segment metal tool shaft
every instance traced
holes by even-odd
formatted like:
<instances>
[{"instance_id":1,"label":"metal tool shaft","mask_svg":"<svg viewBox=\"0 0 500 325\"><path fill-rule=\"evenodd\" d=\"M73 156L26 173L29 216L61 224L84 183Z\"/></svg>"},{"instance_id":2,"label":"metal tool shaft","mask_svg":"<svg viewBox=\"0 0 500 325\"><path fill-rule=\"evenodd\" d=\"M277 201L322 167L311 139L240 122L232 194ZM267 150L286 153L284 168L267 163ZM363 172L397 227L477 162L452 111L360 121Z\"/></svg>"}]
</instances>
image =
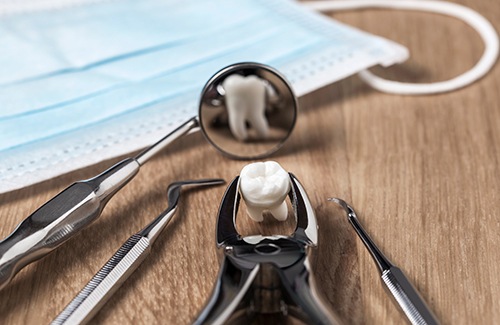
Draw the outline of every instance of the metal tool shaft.
<instances>
[{"instance_id":1,"label":"metal tool shaft","mask_svg":"<svg viewBox=\"0 0 500 325\"><path fill-rule=\"evenodd\" d=\"M0 290L6 286L18 271L30 263L43 257L54 250L99 217L109 199L132 179L138 172L140 167L155 154L183 135L198 127L197 119L193 118L141 153L135 158L128 158L120 162L99 175L91 179L79 181L70 186L46 203L23 221L17 227L9 236L0 242Z\"/></svg>"},{"instance_id":2,"label":"metal tool shaft","mask_svg":"<svg viewBox=\"0 0 500 325\"><path fill-rule=\"evenodd\" d=\"M381 279L400 307L409 320L411 324L426 325L424 324L433 325L437 325L439 322L418 292L410 282L404 273L398 267L392 266L390 268L382 273Z\"/></svg>"},{"instance_id":3,"label":"metal tool shaft","mask_svg":"<svg viewBox=\"0 0 500 325\"><path fill-rule=\"evenodd\" d=\"M403 272L399 268L392 264L386 256L379 249L361 225L353 208L344 201L337 198L328 199L338 204L346 211L349 221L361 239L373 258L380 272L382 281L397 303L410 322L415 325L435 325L439 324L437 319L418 292L411 283Z\"/></svg>"},{"instance_id":4,"label":"metal tool shaft","mask_svg":"<svg viewBox=\"0 0 500 325\"><path fill-rule=\"evenodd\" d=\"M164 137L154 144L144 150L135 157L135 158L141 166L152 157L165 148L181 136L185 135L199 128L199 123L197 117L193 117L178 128Z\"/></svg>"},{"instance_id":5,"label":"metal tool shaft","mask_svg":"<svg viewBox=\"0 0 500 325\"><path fill-rule=\"evenodd\" d=\"M128 277L135 271L150 252L150 241L145 237L136 234L129 238L113 256L67 306L51 324L55 325L66 324L80 324L87 323L99 310Z\"/></svg>"}]
</instances>

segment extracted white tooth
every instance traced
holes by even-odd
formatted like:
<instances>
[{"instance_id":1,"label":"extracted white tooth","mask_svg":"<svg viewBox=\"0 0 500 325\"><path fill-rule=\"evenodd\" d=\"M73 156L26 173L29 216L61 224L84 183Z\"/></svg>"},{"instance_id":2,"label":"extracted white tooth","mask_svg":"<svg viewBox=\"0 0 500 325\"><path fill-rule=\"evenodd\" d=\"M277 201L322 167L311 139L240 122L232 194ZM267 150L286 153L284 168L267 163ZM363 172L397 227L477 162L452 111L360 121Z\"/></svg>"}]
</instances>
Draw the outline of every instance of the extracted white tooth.
<instances>
[{"instance_id":1,"label":"extracted white tooth","mask_svg":"<svg viewBox=\"0 0 500 325\"><path fill-rule=\"evenodd\" d=\"M255 207L248 204L247 205L247 213L254 221L258 222L262 222L264 218L263 217L263 209L260 207Z\"/></svg>"},{"instance_id":2,"label":"extracted white tooth","mask_svg":"<svg viewBox=\"0 0 500 325\"><path fill-rule=\"evenodd\" d=\"M243 141L248 138L248 132L246 122L250 123L251 127L255 129L257 136L261 139L267 138L269 133L269 126L265 115L266 103L266 91L268 87L265 81L256 76L252 75L245 77L237 74L233 74L226 78L222 83L225 93L225 102L228 113L229 125L231 131L238 140Z\"/></svg>"},{"instance_id":3,"label":"extracted white tooth","mask_svg":"<svg viewBox=\"0 0 500 325\"><path fill-rule=\"evenodd\" d=\"M263 221L263 212L268 209L274 217L280 221L286 221L288 214L288 208L285 200L290 190L290 179L289 175L277 162L271 161L247 164L240 172L240 191L242 196L246 203L248 215L254 220L259 222Z\"/></svg>"},{"instance_id":4,"label":"extracted white tooth","mask_svg":"<svg viewBox=\"0 0 500 325\"><path fill-rule=\"evenodd\" d=\"M285 201L283 201L280 205L274 208L270 208L269 210L271 213L277 220L282 221L286 221L288 214L288 208Z\"/></svg>"}]
</instances>

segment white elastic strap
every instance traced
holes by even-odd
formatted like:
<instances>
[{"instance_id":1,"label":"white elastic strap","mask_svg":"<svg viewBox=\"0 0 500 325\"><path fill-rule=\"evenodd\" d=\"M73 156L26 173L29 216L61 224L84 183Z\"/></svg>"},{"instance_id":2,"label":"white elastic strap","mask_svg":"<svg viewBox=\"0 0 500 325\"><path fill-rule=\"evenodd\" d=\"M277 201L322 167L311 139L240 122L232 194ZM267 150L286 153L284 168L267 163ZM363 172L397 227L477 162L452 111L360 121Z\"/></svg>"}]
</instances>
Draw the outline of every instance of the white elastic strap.
<instances>
[{"instance_id":1,"label":"white elastic strap","mask_svg":"<svg viewBox=\"0 0 500 325\"><path fill-rule=\"evenodd\" d=\"M379 77L366 70L360 72L358 76L372 87L383 92L395 94L413 95L434 94L452 91L466 86L481 78L490 71L497 59L499 52L499 38L494 28L488 20L475 11L464 6L448 2L432 0L327 0L323 1L314 1L302 2L302 4L312 9L320 11L332 11L349 10L367 8L384 8L410 10L425 11L451 16L460 19L476 30L483 40L485 48L482 56L475 66L468 71L452 79L440 82L414 84L416 83L405 83L387 80Z\"/></svg>"}]
</instances>

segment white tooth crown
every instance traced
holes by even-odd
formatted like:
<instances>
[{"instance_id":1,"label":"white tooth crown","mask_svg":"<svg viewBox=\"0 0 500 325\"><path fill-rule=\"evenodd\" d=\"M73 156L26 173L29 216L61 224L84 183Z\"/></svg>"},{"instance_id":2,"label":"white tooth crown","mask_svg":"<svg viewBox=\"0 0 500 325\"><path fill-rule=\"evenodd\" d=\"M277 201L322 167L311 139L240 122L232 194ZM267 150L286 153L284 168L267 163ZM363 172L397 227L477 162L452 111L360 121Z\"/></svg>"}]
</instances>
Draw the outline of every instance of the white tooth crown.
<instances>
[{"instance_id":1,"label":"white tooth crown","mask_svg":"<svg viewBox=\"0 0 500 325\"><path fill-rule=\"evenodd\" d=\"M230 129L234 137L241 141L248 139L248 131L245 122L249 122L252 127L255 131L260 140L268 137L269 131L269 126L265 115L266 105L266 91L267 87L265 81L256 76L252 75L245 77L237 74L233 74L226 78L222 83L225 93L225 102L228 113L229 123Z\"/></svg>"},{"instance_id":2,"label":"white tooth crown","mask_svg":"<svg viewBox=\"0 0 500 325\"><path fill-rule=\"evenodd\" d=\"M287 220L288 208L285 200L290 190L290 178L288 173L275 161L267 161L248 164L240 171L240 191L242 196L246 203L248 215L254 220L259 222L263 221L263 212L268 209L277 220L283 221Z\"/></svg>"}]
</instances>

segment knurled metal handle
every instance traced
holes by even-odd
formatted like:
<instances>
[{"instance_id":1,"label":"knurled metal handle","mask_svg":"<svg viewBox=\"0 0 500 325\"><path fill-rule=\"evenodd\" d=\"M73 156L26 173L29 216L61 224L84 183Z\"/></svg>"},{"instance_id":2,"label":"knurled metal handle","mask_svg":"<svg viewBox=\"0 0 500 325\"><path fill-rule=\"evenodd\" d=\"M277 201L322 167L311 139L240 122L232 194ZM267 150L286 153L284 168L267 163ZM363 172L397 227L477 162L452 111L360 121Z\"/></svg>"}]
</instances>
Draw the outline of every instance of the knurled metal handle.
<instances>
[{"instance_id":1,"label":"knurled metal handle","mask_svg":"<svg viewBox=\"0 0 500 325\"><path fill-rule=\"evenodd\" d=\"M148 238L135 234L128 239L121 247L101 269L66 307L52 323L52 325L73 324L80 324L85 323L93 317L105 303L109 298L141 263L150 251L150 242Z\"/></svg>"}]
</instances>

